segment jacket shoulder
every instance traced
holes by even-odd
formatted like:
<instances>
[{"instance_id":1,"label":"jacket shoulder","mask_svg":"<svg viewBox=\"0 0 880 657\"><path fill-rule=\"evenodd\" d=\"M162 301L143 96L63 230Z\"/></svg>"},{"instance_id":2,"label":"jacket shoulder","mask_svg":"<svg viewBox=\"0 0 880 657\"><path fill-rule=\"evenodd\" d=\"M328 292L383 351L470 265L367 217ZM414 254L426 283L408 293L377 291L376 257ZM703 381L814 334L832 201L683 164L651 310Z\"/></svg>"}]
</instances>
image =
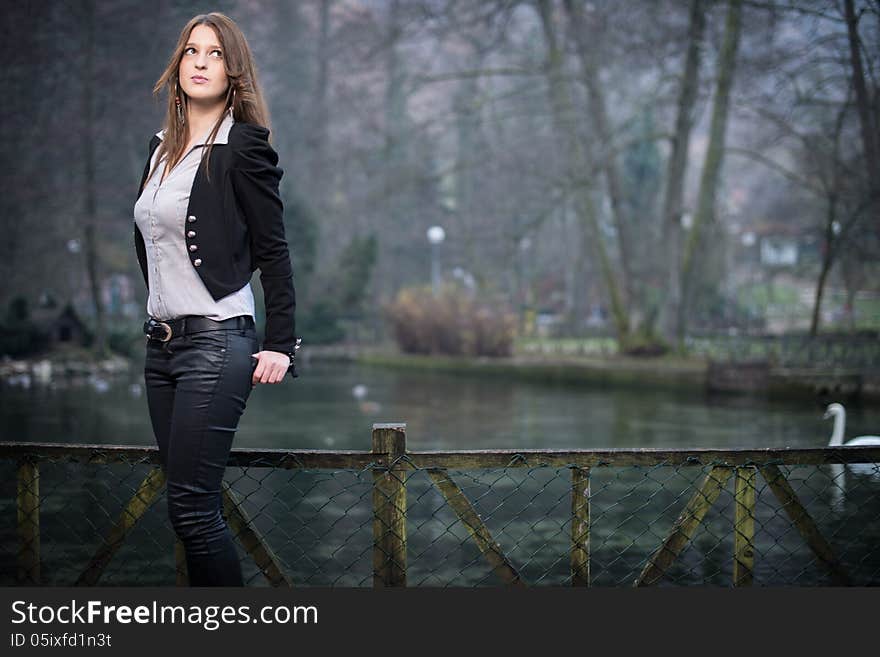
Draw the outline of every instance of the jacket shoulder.
<instances>
[{"instance_id":1,"label":"jacket shoulder","mask_svg":"<svg viewBox=\"0 0 880 657\"><path fill-rule=\"evenodd\" d=\"M239 167L245 168L269 166L273 169L278 163L278 155L268 140L270 132L268 128L255 124L244 122L236 122L230 129L228 143L235 157ZM279 170L276 175L281 175Z\"/></svg>"},{"instance_id":2,"label":"jacket shoulder","mask_svg":"<svg viewBox=\"0 0 880 657\"><path fill-rule=\"evenodd\" d=\"M233 150L238 151L256 148L264 148L268 145L269 129L257 124L245 122L235 122L230 129L229 136L229 144Z\"/></svg>"}]
</instances>

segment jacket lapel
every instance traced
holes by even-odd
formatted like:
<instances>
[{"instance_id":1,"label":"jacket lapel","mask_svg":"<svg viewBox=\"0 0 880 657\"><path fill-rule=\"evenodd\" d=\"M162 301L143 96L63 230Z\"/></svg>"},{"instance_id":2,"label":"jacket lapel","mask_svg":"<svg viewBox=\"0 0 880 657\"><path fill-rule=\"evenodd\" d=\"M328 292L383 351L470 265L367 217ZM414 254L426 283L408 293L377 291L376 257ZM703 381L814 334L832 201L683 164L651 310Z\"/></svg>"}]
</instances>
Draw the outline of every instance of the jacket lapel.
<instances>
[{"instance_id":1,"label":"jacket lapel","mask_svg":"<svg viewBox=\"0 0 880 657\"><path fill-rule=\"evenodd\" d=\"M143 190L149 171L151 161L154 152L161 140L158 136L154 135L151 140L149 146L149 153L143 173L138 192L135 202L139 198Z\"/></svg>"}]
</instances>

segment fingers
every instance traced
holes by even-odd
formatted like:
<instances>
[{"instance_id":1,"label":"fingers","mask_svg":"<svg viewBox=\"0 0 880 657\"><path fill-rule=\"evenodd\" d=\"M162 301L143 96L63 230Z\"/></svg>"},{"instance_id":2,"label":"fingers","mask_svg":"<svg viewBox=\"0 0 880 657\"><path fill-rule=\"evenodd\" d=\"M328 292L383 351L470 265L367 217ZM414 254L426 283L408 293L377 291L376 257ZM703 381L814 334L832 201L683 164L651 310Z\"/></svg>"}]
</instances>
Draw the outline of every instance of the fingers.
<instances>
[{"instance_id":1,"label":"fingers","mask_svg":"<svg viewBox=\"0 0 880 657\"><path fill-rule=\"evenodd\" d=\"M272 368L268 368L258 380L259 383L268 384L273 384L281 382L283 375L278 372L276 367Z\"/></svg>"},{"instance_id":2,"label":"fingers","mask_svg":"<svg viewBox=\"0 0 880 657\"><path fill-rule=\"evenodd\" d=\"M252 385L255 386L259 383L266 384L274 384L282 382L288 370L289 362L286 358L281 360L267 356L262 353L253 356L258 359L258 364L252 375Z\"/></svg>"}]
</instances>

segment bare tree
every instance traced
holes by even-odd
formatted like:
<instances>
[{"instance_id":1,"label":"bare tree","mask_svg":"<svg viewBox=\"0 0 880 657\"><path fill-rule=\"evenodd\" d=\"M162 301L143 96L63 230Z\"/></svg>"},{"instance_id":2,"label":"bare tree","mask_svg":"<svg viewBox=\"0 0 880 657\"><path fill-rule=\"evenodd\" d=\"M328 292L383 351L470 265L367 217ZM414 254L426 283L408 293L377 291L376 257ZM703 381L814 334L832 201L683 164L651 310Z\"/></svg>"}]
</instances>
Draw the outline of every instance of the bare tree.
<instances>
[{"instance_id":1,"label":"bare tree","mask_svg":"<svg viewBox=\"0 0 880 657\"><path fill-rule=\"evenodd\" d=\"M599 71L595 55L590 43L590 34L597 34L597 30L590 30L587 24L581 3L570 0L564 0L563 4L570 20L571 30L580 60L583 80L588 93L589 116L599 144L599 152L597 159L604 174L620 252L620 285L625 295L630 312L636 299L633 288L633 276L631 270L633 263L631 240L629 232L630 218L626 216L624 209L622 184L604 91L599 79Z\"/></svg>"},{"instance_id":2,"label":"bare tree","mask_svg":"<svg viewBox=\"0 0 880 657\"><path fill-rule=\"evenodd\" d=\"M871 99L867 86L862 59L860 39L858 31L859 18L856 14L853 0L844 0L845 16L850 55L852 81L859 118L864 156L870 183L870 191L875 203L880 203L880 126L877 122L878 101L876 88ZM878 233L880 235L880 212L876 218Z\"/></svg>"},{"instance_id":3,"label":"bare tree","mask_svg":"<svg viewBox=\"0 0 880 657\"><path fill-rule=\"evenodd\" d=\"M558 142L565 151L569 177L572 181L575 209L591 242L593 250L598 260L601 274L611 305L611 311L617 337L622 345L629 341L630 331L628 311L599 226L596 209L584 182L586 172L590 170L586 152L575 124L576 112L562 67L563 51L557 35L551 0L538 0L537 4L547 49L547 67L548 89L556 134Z\"/></svg>"},{"instance_id":4,"label":"bare tree","mask_svg":"<svg viewBox=\"0 0 880 657\"><path fill-rule=\"evenodd\" d=\"M718 76L712 114L709 141L701 178L696 210L691 231L684 250L681 275L682 279L682 295L678 313L677 334L679 342L683 341L692 300L691 296L694 285L693 275L698 252L703 246L701 238L715 220L715 204L724 152L731 91L735 69L741 29L742 0L729 0L724 39L718 65Z\"/></svg>"},{"instance_id":5,"label":"bare tree","mask_svg":"<svg viewBox=\"0 0 880 657\"><path fill-rule=\"evenodd\" d=\"M84 40L83 48L85 55L83 74L82 100L83 106L82 148L85 171L83 221L86 266L89 284L95 315L95 338L93 349L100 358L107 355L107 335L104 304L102 299L100 250L98 246L100 231L97 227L97 196L95 139L96 135L94 111L95 95L95 68L94 64L95 42L95 7L94 0L87 0L82 4L83 12L80 18L84 28L82 32Z\"/></svg>"},{"instance_id":6,"label":"bare tree","mask_svg":"<svg viewBox=\"0 0 880 657\"><path fill-rule=\"evenodd\" d=\"M675 127L671 145L671 152L667 161L663 211L664 245L667 284L660 306L662 332L667 340L673 340L677 335L677 314L681 304L681 259L684 186L690 137L694 121L694 110L699 87L699 72L706 19L705 0L691 0L687 51L679 89Z\"/></svg>"}]
</instances>

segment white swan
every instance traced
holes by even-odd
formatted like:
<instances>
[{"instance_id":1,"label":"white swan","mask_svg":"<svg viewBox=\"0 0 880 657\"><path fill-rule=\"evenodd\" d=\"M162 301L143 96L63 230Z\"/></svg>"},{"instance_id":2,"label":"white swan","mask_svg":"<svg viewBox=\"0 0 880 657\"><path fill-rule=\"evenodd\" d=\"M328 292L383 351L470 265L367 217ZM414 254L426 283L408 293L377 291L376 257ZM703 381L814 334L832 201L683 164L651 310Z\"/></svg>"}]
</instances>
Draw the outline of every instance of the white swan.
<instances>
[{"instance_id":1,"label":"white swan","mask_svg":"<svg viewBox=\"0 0 880 657\"><path fill-rule=\"evenodd\" d=\"M835 447L855 445L880 445L880 436L861 436L843 442L843 433L846 426L846 411L841 404L829 404L822 419L834 418L834 428L831 432L831 440L828 444L829 447ZM880 477L880 463L847 463L848 468L857 474ZM838 474L843 474L843 467L838 464L836 468L832 466L832 472L836 478ZM843 485L842 478L838 484Z\"/></svg>"}]
</instances>

